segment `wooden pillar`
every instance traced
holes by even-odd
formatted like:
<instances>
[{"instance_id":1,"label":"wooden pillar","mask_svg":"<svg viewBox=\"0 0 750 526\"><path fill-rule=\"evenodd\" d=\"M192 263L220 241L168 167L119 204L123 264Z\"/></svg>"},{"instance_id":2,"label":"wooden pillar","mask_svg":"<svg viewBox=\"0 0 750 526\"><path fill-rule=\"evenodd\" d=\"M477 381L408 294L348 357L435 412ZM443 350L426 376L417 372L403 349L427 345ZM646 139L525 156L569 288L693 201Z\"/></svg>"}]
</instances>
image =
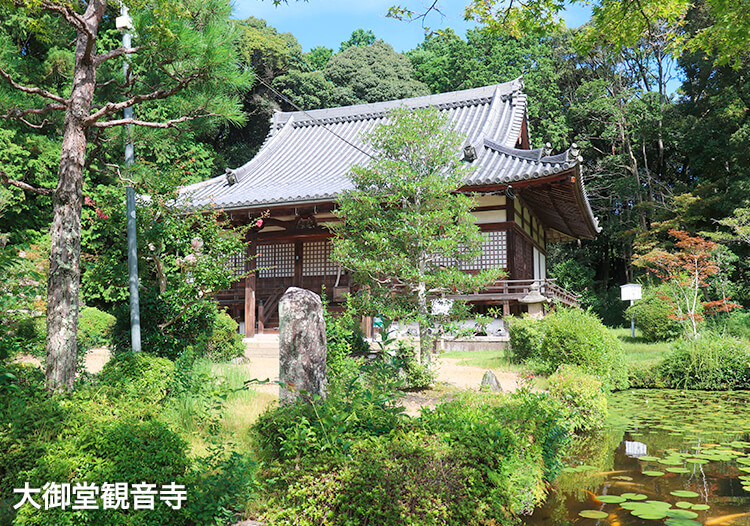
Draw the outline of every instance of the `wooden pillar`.
<instances>
[{"instance_id":1,"label":"wooden pillar","mask_svg":"<svg viewBox=\"0 0 750 526\"><path fill-rule=\"evenodd\" d=\"M294 249L295 251L294 278L293 286L301 288L304 288L302 282L302 272L303 262L302 260L303 256L303 252L302 241L296 241Z\"/></svg>"},{"instance_id":2,"label":"wooden pillar","mask_svg":"<svg viewBox=\"0 0 750 526\"><path fill-rule=\"evenodd\" d=\"M518 279L516 274L515 255L515 238L514 234L515 228L515 216L514 199L506 198L506 220L512 225L507 229L506 240L507 275L505 279Z\"/></svg>"},{"instance_id":3,"label":"wooden pillar","mask_svg":"<svg viewBox=\"0 0 750 526\"><path fill-rule=\"evenodd\" d=\"M374 335L373 328L373 317L369 316L363 316L362 321L361 328L366 339L372 339Z\"/></svg>"},{"instance_id":4,"label":"wooden pillar","mask_svg":"<svg viewBox=\"0 0 750 526\"><path fill-rule=\"evenodd\" d=\"M251 274L245 277L244 301L245 337L254 337L256 333L255 326L256 318L255 314L256 308L256 274L254 270L256 267L255 261L255 257L257 253L257 236L255 232L251 232L248 236L246 248L246 270L253 270Z\"/></svg>"}]
</instances>

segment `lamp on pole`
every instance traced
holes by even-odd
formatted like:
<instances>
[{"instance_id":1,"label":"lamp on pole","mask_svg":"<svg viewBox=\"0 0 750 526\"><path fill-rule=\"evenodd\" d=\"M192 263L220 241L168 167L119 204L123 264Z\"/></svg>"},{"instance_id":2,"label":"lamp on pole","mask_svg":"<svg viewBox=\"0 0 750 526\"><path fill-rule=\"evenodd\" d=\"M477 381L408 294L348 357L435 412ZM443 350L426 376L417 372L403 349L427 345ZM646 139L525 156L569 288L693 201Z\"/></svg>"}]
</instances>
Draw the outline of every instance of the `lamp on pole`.
<instances>
[{"instance_id":1,"label":"lamp on pole","mask_svg":"<svg viewBox=\"0 0 750 526\"><path fill-rule=\"evenodd\" d=\"M129 284L130 300L131 338L132 352L141 352L141 339L139 301L136 224L135 191L129 182L126 188L126 202L127 224ZM132 21L128 13L128 8L121 3L121 16L116 18L116 27L122 31L123 35L122 46L127 49L131 47L131 35ZM134 147L131 135L131 123L126 126L125 163L126 169L134 164ZM132 107L126 107L124 111L124 119L132 119L133 113ZM123 67L124 76L127 81L129 73L128 59L125 57Z\"/></svg>"}]
</instances>

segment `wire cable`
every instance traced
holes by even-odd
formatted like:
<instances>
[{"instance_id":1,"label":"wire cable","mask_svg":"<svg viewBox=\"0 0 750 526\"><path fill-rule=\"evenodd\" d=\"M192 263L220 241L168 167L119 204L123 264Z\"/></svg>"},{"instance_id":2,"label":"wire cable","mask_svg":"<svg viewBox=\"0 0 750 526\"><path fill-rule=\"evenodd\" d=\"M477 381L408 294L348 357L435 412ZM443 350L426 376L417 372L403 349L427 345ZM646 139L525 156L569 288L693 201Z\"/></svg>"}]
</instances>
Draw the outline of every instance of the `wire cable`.
<instances>
[{"instance_id":1,"label":"wire cable","mask_svg":"<svg viewBox=\"0 0 750 526\"><path fill-rule=\"evenodd\" d=\"M334 131L326 127L324 123L300 107L294 102L284 95L279 92L264 80L258 77L257 80L265 86L280 98L293 107L298 111L302 113L312 120L326 131L330 133L342 141L374 160L377 159L373 155L351 142Z\"/></svg>"}]
</instances>

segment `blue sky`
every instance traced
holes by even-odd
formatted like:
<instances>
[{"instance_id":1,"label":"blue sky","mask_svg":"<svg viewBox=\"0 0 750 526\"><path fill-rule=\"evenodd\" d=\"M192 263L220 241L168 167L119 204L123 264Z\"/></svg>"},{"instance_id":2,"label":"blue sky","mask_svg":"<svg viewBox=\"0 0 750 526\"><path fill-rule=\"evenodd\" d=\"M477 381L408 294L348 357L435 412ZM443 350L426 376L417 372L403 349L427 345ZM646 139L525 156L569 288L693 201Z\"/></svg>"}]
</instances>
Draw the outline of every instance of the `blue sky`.
<instances>
[{"instance_id":1,"label":"blue sky","mask_svg":"<svg viewBox=\"0 0 750 526\"><path fill-rule=\"evenodd\" d=\"M273 5L272 0L234 0L234 17L240 19L252 16L263 19L281 32L290 32L296 37L305 51L320 45L338 50L341 42L349 38L353 30L358 28L371 29L379 37L401 52L411 49L424 40L424 30L420 21L409 23L384 17L391 5L403 5L415 11L419 10L423 5L421 0L325 0L312 0L305 2L290 0L288 4ZM450 27L463 37L466 30L475 24L463 21L463 10L468 0L442 0L439 5L445 17L433 12L423 24L433 30ZM590 16L589 8L574 6L563 15L567 25L575 27L587 21Z\"/></svg>"}]
</instances>

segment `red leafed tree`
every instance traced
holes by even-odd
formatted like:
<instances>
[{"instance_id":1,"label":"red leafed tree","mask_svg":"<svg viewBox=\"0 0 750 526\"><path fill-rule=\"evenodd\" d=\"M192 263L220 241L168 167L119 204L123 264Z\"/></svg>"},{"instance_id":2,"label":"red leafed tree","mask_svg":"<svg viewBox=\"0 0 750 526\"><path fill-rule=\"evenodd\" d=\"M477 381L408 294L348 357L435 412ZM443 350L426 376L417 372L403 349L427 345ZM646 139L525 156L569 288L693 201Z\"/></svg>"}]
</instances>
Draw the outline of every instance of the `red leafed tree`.
<instances>
[{"instance_id":1,"label":"red leafed tree","mask_svg":"<svg viewBox=\"0 0 750 526\"><path fill-rule=\"evenodd\" d=\"M676 239L675 250L670 252L660 248L655 248L643 255L634 257L634 265L645 267L663 281L670 284L671 295L668 299L674 311L673 316L686 327L686 332L694 338L698 335L697 324L703 320L702 310L708 313L726 312L737 306L724 297L718 300L702 302L700 289L708 286L708 279L720 270L711 253L719 246L717 244L698 236L692 236L687 232L674 229L670 229L668 233Z\"/></svg>"}]
</instances>

